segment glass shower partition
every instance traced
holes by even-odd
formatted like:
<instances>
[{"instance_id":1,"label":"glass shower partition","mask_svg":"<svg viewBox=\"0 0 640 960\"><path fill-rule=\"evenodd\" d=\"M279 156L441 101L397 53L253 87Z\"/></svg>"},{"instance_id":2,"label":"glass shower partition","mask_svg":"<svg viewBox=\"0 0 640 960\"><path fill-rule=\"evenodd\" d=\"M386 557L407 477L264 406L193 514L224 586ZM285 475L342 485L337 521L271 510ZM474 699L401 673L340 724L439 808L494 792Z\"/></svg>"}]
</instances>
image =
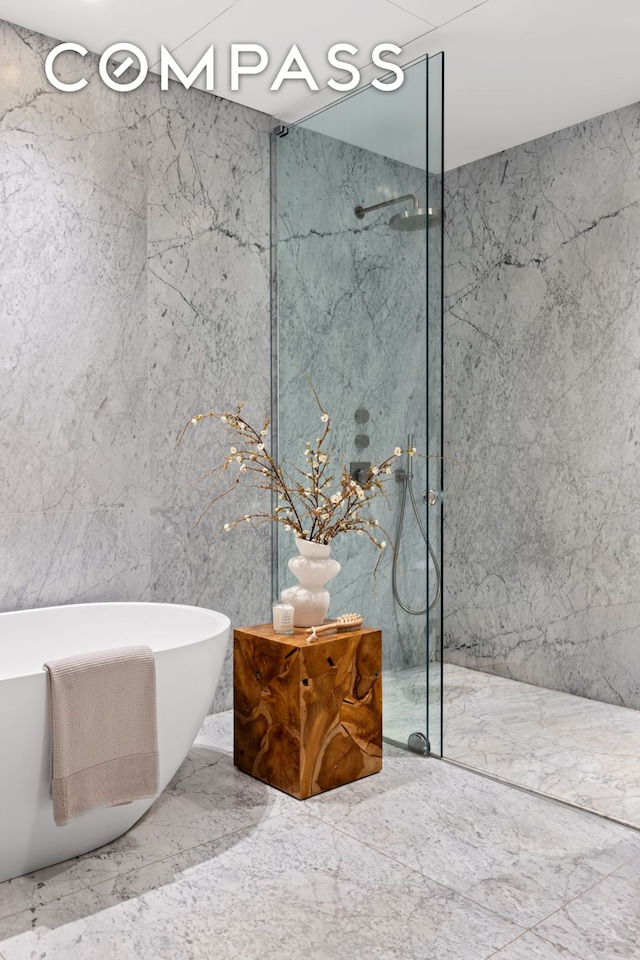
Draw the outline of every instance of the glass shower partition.
<instances>
[{"instance_id":1,"label":"glass shower partition","mask_svg":"<svg viewBox=\"0 0 640 960\"><path fill-rule=\"evenodd\" d=\"M407 68L403 85L394 93L370 87L340 101L305 121L276 131L272 139L272 312L274 436L279 460L303 466L306 441L315 442L322 425L314 391L332 418L331 447L334 459L345 464L354 476L385 460L397 448L415 447L418 455L397 457L371 512L388 546L375 572L378 550L368 537L345 533L332 540L332 555L343 567L331 584L330 617L354 611L383 633L383 732L386 739L422 753L441 753L441 631L442 432L442 54ZM292 536L274 525L274 597L294 582L286 563L296 552Z\"/></svg>"}]
</instances>

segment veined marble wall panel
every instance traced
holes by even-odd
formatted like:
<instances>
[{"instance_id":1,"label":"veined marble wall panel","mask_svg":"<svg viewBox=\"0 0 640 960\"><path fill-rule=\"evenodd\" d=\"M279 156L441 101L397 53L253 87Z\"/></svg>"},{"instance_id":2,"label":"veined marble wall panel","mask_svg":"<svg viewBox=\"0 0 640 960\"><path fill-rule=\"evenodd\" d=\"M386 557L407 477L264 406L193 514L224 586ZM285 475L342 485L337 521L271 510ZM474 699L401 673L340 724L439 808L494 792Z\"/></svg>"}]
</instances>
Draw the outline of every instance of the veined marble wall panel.
<instances>
[{"instance_id":1,"label":"veined marble wall panel","mask_svg":"<svg viewBox=\"0 0 640 960\"><path fill-rule=\"evenodd\" d=\"M149 193L148 226L149 259L150 377L152 598L198 604L218 609L230 616L234 626L270 620L270 532L268 526L223 534L223 524L254 509L269 510L269 495L240 490L220 503L200 524L197 520L206 506L210 482L198 483L200 477L223 460L233 440L218 423L207 421L189 430L179 448L175 445L187 420L197 412L232 410L245 400L244 415L252 422L262 422L270 411L269 216L269 134L274 122L267 116L199 91L187 91L175 84L165 93L154 83L149 85ZM215 702L220 709L231 706L231 648Z\"/></svg>"},{"instance_id":2,"label":"veined marble wall panel","mask_svg":"<svg viewBox=\"0 0 640 960\"><path fill-rule=\"evenodd\" d=\"M149 516L147 510L123 508L115 510L76 511L39 511L0 516L0 592L3 610L14 610L73 603L147 600L149 575Z\"/></svg>"},{"instance_id":3,"label":"veined marble wall panel","mask_svg":"<svg viewBox=\"0 0 640 960\"><path fill-rule=\"evenodd\" d=\"M265 528L209 542L230 511L246 513L251 500L238 497L197 526L207 490L194 481L226 453L228 439L208 423L174 449L185 420L201 409L233 406L245 399L247 416L262 419L270 405L269 240L269 117L173 83L166 93L153 78L133 93L117 94L96 80L74 95L53 90L44 77L44 58L57 41L0 22L0 194L3 228L0 239L2 436L0 530L0 609L12 609L87 600L144 599L201 604L222 610L237 624L267 619L270 612L269 531ZM230 705L229 664L216 702L221 708ZM96 74L96 58L86 57L87 70Z\"/></svg>"},{"instance_id":4,"label":"veined marble wall panel","mask_svg":"<svg viewBox=\"0 0 640 960\"><path fill-rule=\"evenodd\" d=\"M166 602L191 603L224 612L231 618L233 627L245 625L250 622L265 622L271 619L270 598L271 543L268 528L235 530L227 536L216 538L227 514L227 507L220 503L198 523L198 511L190 507L179 507L153 510L151 514L151 535L152 597ZM233 680L232 639L229 647L213 706L214 712L228 709L232 706Z\"/></svg>"},{"instance_id":5,"label":"veined marble wall panel","mask_svg":"<svg viewBox=\"0 0 640 960\"><path fill-rule=\"evenodd\" d=\"M243 400L247 419L261 422L270 411L269 237L269 134L274 122L264 115L196 90L187 91L175 84L165 93L155 83L150 89L149 212L148 216L151 367L152 499L155 506L202 504L202 493L193 481L228 451L227 434L209 424L191 434L176 451L176 442L188 418L199 411L233 409Z\"/></svg>"},{"instance_id":6,"label":"veined marble wall panel","mask_svg":"<svg viewBox=\"0 0 640 960\"><path fill-rule=\"evenodd\" d=\"M636 708L640 707L640 596L637 585L640 562L639 427L640 389L640 105L633 105L455 170L446 176L446 259L445 430L449 453L465 466L446 465L445 581L446 659L539 685Z\"/></svg>"},{"instance_id":7,"label":"veined marble wall panel","mask_svg":"<svg viewBox=\"0 0 640 960\"><path fill-rule=\"evenodd\" d=\"M2 228L0 232L2 360L0 367L2 454L0 469L3 513L144 506L147 496L147 343L145 321L146 210L144 92L120 96L99 82L71 95L54 90L44 77L44 58L55 42L0 21L0 46L5 84L0 87L0 168L2 172ZM98 67L93 59L86 66L95 73Z\"/></svg>"},{"instance_id":8,"label":"veined marble wall panel","mask_svg":"<svg viewBox=\"0 0 640 960\"><path fill-rule=\"evenodd\" d=\"M0 233L0 394L1 398L0 609L17 609L61 603L146 598L149 577L146 283L146 110L143 90L124 97L95 82L73 95L53 90L44 77L44 59L56 41L0 21L0 203L2 226ZM87 56L85 66L89 75L97 74L97 59ZM58 64L63 73L70 66L61 59Z\"/></svg>"},{"instance_id":9,"label":"veined marble wall panel","mask_svg":"<svg viewBox=\"0 0 640 960\"><path fill-rule=\"evenodd\" d=\"M391 208L358 220L353 213L356 204L366 206L408 193L425 196L425 172L308 130L293 128L278 144L278 203L279 221L278 282L280 409L280 455L302 466L305 440L315 441L321 431L320 413L305 378L309 377L332 419L332 446L338 460L379 462L405 444L408 432L413 432L417 449L426 450L426 264L424 232L400 233L390 230L388 220L403 207ZM349 535L334 539L332 553L344 569L328 586L332 597L330 613L357 611L383 629L385 667L398 669L426 662L425 617L409 617L393 602L391 588L391 549L384 554L375 583L372 577L378 550L364 537ZM400 556L399 585L404 602L419 609L424 606L427 569L425 547L408 503ZM387 485L388 503L378 502L374 515L395 542L401 486L392 478ZM293 539L281 534L281 582L287 586L294 582L285 561L295 553ZM416 460L414 486L423 515L421 496L426 486L426 462ZM354 416L359 406L369 410L370 420L358 425ZM370 447L358 449L354 439L360 432L369 435Z\"/></svg>"},{"instance_id":10,"label":"veined marble wall panel","mask_svg":"<svg viewBox=\"0 0 640 960\"><path fill-rule=\"evenodd\" d=\"M442 520L443 452L442 437L443 415L442 376L443 342L443 236L442 228L443 174L430 172L428 181L429 203L437 219L427 236L427 415L428 433L427 444L429 460L427 464L427 489L438 494L437 502L426 509L427 532L433 557L429 557L429 647L431 660L442 659L442 593L441 589L442 553ZM442 693L438 689L441 678L435 670L430 676L430 687L436 698ZM432 750L438 750L433 741L435 736L431 728Z\"/></svg>"}]
</instances>

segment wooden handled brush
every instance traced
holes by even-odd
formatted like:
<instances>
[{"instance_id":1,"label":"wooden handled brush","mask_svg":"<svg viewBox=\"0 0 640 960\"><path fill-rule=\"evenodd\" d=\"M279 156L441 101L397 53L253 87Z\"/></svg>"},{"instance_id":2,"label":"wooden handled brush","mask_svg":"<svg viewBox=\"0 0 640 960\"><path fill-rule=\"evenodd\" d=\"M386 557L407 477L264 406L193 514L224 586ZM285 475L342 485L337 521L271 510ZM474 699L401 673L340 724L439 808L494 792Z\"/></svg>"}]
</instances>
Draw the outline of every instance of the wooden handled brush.
<instances>
[{"instance_id":1,"label":"wooden handled brush","mask_svg":"<svg viewBox=\"0 0 640 960\"><path fill-rule=\"evenodd\" d=\"M351 613L340 616L335 620L316 627L307 628L307 632L312 634L309 639L314 638L322 633L333 631L340 632L347 631L356 628L363 624L363 618L360 614Z\"/></svg>"}]
</instances>

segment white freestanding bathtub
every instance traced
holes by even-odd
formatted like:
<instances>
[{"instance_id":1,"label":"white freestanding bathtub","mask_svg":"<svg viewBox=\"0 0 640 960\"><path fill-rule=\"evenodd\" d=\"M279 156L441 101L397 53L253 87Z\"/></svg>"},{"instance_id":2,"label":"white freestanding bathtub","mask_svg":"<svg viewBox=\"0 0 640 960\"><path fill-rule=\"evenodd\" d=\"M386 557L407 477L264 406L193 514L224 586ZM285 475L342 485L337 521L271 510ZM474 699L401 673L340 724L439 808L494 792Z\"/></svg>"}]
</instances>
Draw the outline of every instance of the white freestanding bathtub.
<instances>
[{"instance_id":1,"label":"white freestanding bathtub","mask_svg":"<svg viewBox=\"0 0 640 960\"><path fill-rule=\"evenodd\" d=\"M210 707L219 679L228 643L230 623L225 615L202 608L178 604L133 603L96 603L0 613L0 882L95 849L125 833L149 808L155 798L92 811L59 828L54 823L50 787L50 737L47 714L47 685L42 663L84 652L138 644L148 644L155 652L158 714L159 792L164 789L185 758Z\"/></svg>"}]
</instances>

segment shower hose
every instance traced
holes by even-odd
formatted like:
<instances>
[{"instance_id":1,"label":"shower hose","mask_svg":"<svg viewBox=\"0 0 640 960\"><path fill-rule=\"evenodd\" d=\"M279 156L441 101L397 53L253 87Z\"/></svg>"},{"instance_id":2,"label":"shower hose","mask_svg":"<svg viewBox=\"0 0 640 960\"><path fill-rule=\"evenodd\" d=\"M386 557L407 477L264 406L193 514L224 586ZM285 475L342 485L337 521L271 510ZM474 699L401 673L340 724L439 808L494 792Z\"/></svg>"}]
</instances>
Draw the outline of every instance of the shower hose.
<instances>
[{"instance_id":1,"label":"shower hose","mask_svg":"<svg viewBox=\"0 0 640 960\"><path fill-rule=\"evenodd\" d=\"M400 478L403 486L401 494L395 548L392 567L392 589L394 598L398 605L408 614L414 616L423 615L434 608L440 599L441 589L441 572L436 556L430 543L417 505L413 488L411 466L409 462L408 468ZM421 610L413 610L400 599L397 583L397 573L407 496L408 491L414 514L436 572L437 583L436 594L431 604Z\"/></svg>"}]
</instances>

